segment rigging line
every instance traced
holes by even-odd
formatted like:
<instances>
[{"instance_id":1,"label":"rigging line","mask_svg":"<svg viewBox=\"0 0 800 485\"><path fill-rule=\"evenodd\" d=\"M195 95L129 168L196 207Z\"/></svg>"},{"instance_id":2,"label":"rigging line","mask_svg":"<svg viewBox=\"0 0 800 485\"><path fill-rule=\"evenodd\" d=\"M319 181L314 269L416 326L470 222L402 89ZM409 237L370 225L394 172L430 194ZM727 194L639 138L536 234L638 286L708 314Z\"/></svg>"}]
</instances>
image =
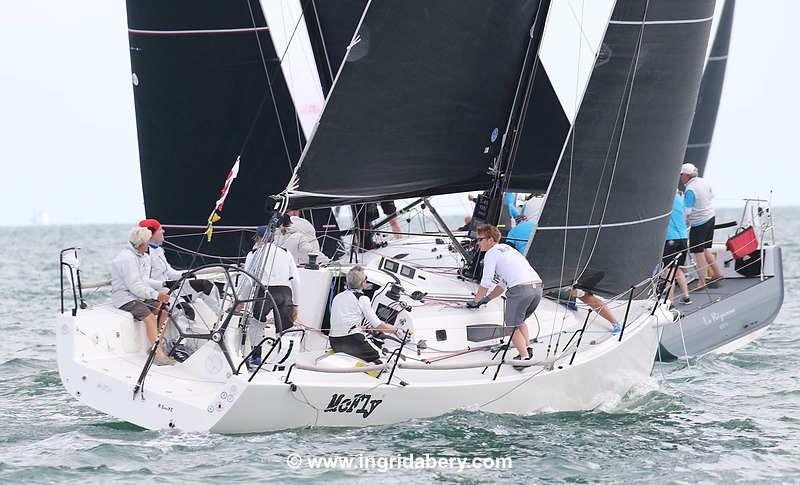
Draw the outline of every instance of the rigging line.
<instances>
[{"instance_id":1,"label":"rigging line","mask_svg":"<svg viewBox=\"0 0 800 485\"><path fill-rule=\"evenodd\" d=\"M259 51L263 69L266 77L269 93L271 98L278 124L290 171L293 170L292 160L289 149L275 96L261 41L259 34L255 31L255 35ZM247 4L252 24L255 29L256 26L256 22L254 17L252 5L250 0L244 0ZM282 60L282 57L279 64L279 67Z\"/></svg>"},{"instance_id":2,"label":"rigging line","mask_svg":"<svg viewBox=\"0 0 800 485\"><path fill-rule=\"evenodd\" d=\"M330 77L332 82L334 75L330 59L327 50L327 48L322 27L320 22L315 0L310 0L313 9L317 27L319 31L323 52L325 57L326 65Z\"/></svg>"},{"instance_id":3,"label":"rigging line","mask_svg":"<svg viewBox=\"0 0 800 485\"><path fill-rule=\"evenodd\" d=\"M191 254L197 256L208 258L217 259L221 261L224 260L240 260L245 259L244 257L226 256L222 256L196 252L166 240L165 239L164 243L175 248L176 252L186 254Z\"/></svg>"},{"instance_id":4,"label":"rigging line","mask_svg":"<svg viewBox=\"0 0 800 485\"><path fill-rule=\"evenodd\" d=\"M542 40L547 30L550 7L550 2L539 1L531 29L531 33L535 32L541 15L545 15L538 41L530 40L528 46L529 51L532 42L536 42L536 49L531 60L532 65L522 96L521 107L514 120L513 104L506 131L507 135L510 130L513 119L515 123L510 147L507 152L504 171L499 176L504 177L500 182L500 198L507 191L511 181L510 175L513 169L520 142L520 136L523 129L529 105L534 94L533 87L537 71L541 64L539 53L541 49ZM520 83L522 82L525 67L523 63L523 70L520 76ZM500 148L502 152L505 141L505 136ZM498 163L498 169L502 168Z\"/></svg>"},{"instance_id":5,"label":"rigging line","mask_svg":"<svg viewBox=\"0 0 800 485\"><path fill-rule=\"evenodd\" d=\"M610 198L611 190L618 165L621 148L627 122L628 115L640 57L643 43L643 38L649 6L650 0L647 0L643 15L643 21L641 25L632 70L630 85L628 92L620 133L617 143L616 151L602 212L600 219L601 226L606 214ZM592 248L581 273L578 277L582 276L585 272L593 256L596 249L602 227L600 227L596 232ZM588 231L584 234L588 237ZM583 253L583 246L580 252ZM592 212L595 211L593 206Z\"/></svg>"}]
</instances>

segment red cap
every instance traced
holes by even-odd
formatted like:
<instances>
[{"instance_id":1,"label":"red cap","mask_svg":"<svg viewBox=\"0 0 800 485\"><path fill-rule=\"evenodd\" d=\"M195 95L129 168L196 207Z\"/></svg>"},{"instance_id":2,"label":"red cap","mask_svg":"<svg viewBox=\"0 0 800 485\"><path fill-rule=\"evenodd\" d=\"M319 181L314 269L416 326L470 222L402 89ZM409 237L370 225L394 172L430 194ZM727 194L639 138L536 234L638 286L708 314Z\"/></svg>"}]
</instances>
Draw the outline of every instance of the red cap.
<instances>
[{"instance_id":1,"label":"red cap","mask_svg":"<svg viewBox=\"0 0 800 485\"><path fill-rule=\"evenodd\" d=\"M145 219L141 221L138 223L139 227L145 227L149 229L153 232L154 232L161 228L161 224L158 220L154 219Z\"/></svg>"}]
</instances>

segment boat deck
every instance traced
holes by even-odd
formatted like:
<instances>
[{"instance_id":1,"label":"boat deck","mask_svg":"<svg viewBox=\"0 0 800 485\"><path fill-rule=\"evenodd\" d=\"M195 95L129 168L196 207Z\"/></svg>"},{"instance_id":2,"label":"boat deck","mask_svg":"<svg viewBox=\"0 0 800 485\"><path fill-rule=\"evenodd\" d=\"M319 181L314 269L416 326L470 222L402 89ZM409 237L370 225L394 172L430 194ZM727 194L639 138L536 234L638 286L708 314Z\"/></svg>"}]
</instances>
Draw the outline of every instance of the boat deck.
<instances>
[{"instance_id":1,"label":"boat deck","mask_svg":"<svg viewBox=\"0 0 800 485\"><path fill-rule=\"evenodd\" d=\"M679 302L679 289L676 287L675 307L686 317L748 289L763 282L759 277L754 277L748 278L742 277L740 278L727 278L720 281L718 288L708 288L701 290L692 290L690 284L690 298L693 300L691 304L686 305ZM771 279L771 276L766 276L764 281Z\"/></svg>"}]
</instances>

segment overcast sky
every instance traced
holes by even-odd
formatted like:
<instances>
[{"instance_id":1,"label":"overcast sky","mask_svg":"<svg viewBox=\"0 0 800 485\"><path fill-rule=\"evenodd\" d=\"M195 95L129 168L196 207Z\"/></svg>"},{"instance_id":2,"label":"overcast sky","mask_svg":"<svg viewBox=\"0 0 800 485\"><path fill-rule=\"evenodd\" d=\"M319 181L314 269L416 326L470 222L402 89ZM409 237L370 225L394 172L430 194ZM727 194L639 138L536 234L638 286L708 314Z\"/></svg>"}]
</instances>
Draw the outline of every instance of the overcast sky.
<instances>
[{"instance_id":1,"label":"overcast sky","mask_svg":"<svg viewBox=\"0 0 800 485\"><path fill-rule=\"evenodd\" d=\"M144 215L140 181L124 0L29 0L21 2L0 1L0 158L2 162L4 198L10 201L0 225L22 225L44 216L51 223L133 222ZM738 205L737 198L755 195L766 197L773 188L775 205L800 205L796 144L800 136L795 116L800 110L796 86L798 78L797 21L800 16L800 0L738 0L725 87L707 173L717 196L717 205Z\"/></svg>"}]
</instances>

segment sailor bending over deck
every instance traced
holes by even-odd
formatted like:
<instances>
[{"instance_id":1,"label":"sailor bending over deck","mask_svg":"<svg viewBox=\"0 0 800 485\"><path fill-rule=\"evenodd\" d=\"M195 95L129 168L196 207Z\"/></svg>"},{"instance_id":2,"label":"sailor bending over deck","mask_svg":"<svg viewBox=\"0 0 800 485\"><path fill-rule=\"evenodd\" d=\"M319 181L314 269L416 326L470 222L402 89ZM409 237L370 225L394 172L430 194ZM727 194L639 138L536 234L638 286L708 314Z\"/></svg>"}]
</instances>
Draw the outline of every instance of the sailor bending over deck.
<instances>
[{"instance_id":1,"label":"sailor bending over deck","mask_svg":"<svg viewBox=\"0 0 800 485\"><path fill-rule=\"evenodd\" d=\"M297 263L301 265L307 265L309 262L309 255L316 255L318 264L327 262L327 258L321 253L319 243L316 238L316 234L314 226L308 221L298 215L299 211L290 211L281 217L279 230L275 235L274 243L291 253Z\"/></svg>"},{"instance_id":2,"label":"sailor bending over deck","mask_svg":"<svg viewBox=\"0 0 800 485\"><path fill-rule=\"evenodd\" d=\"M331 310L329 342L334 351L348 354L369 363L380 363L378 351L366 341L366 337L362 331L362 325L388 333L394 333L403 338L403 330L380 320L372 308L370 299L361 292L366 288L367 280L363 267L356 266L348 271L346 278L347 289L336 296L332 301Z\"/></svg>"},{"instance_id":3,"label":"sailor bending over deck","mask_svg":"<svg viewBox=\"0 0 800 485\"><path fill-rule=\"evenodd\" d=\"M529 333L525 320L533 314L542 297L542 282L538 274L519 251L508 245L499 243L501 235L497 227L483 224L477 227L478 242L480 250L485 252L483 274L478 290L473 301L466 304L471 308L476 308L501 294L507 289L504 322L505 326L518 328L513 332L512 341L519 354L515 359L531 359L533 350L528 347ZM494 285L495 277L499 278L499 285ZM493 286L491 293L487 294Z\"/></svg>"},{"instance_id":4,"label":"sailor bending over deck","mask_svg":"<svg viewBox=\"0 0 800 485\"><path fill-rule=\"evenodd\" d=\"M165 322L168 316L166 305L169 301L169 293L157 291L150 286L147 278L150 268L150 257L148 253L148 244L151 234L147 228L137 227L130 232L129 243L114 259L111 264L112 286L112 301L113 305L132 314L135 320L145 322L147 337L151 345L158 337L159 329ZM162 341L156 350L155 361L156 365L167 365L176 362L165 354ZM155 315L161 315L157 323ZM166 307L159 313L162 306Z\"/></svg>"}]
</instances>

